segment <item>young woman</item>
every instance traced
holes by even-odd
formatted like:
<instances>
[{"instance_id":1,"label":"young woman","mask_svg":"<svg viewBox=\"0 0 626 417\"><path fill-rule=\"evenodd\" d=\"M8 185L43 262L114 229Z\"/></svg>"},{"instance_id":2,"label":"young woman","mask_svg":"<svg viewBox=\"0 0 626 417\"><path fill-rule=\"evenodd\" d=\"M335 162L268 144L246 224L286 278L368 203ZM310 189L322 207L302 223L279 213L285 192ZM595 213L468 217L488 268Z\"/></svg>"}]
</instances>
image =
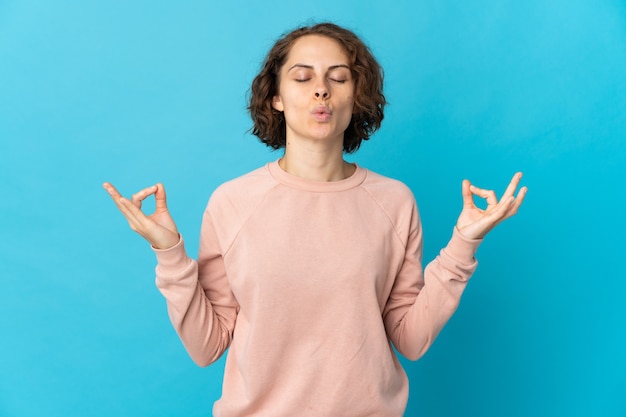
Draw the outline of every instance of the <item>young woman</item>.
<instances>
[{"instance_id":1,"label":"young woman","mask_svg":"<svg viewBox=\"0 0 626 417\"><path fill-rule=\"evenodd\" d=\"M197 262L186 255L184 243L167 208L164 187L160 184L139 191L129 200L122 197L110 183L103 184L131 226L151 244L157 256L157 285L166 299L170 318L191 357L202 367L212 363L228 349L222 396L213 407L215 416L402 416L408 401L408 381L391 345L412 361L423 355L455 310L476 264L474 254L483 237L497 224L515 214L525 198L525 186L514 196L522 174L516 174L499 201L493 191L477 188L465 180L462 185L463 207L450 241L435 260L422 269L422 229L413 195L405 185L345 161L343 155L354 151L380 126L383 116L382 70L366 46L352 32L332 24L320 24L298 29L279 39L267 56L263 68L252 84L249 109L254 123L253 133L269 146L285 150L282 158L219 187L212 195L204 215ZM156 211L147 217L141 210L142 200L152 195L156 198ZM483 211L474 205L473 194L486 199L488 206Z\"/></svg>"}]
</instances>

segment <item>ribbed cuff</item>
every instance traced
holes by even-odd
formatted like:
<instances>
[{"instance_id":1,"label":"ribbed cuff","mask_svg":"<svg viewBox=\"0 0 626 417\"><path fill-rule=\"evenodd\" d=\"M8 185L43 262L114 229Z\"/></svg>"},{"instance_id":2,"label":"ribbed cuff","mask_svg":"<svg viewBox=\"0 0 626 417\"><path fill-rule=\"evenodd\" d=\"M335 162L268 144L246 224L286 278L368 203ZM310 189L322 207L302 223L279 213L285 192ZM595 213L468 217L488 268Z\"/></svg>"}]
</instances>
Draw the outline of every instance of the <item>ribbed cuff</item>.
<instances>
[{"instance_id":1,"label":"ribbed cuff","mask_svg":"<svg viewBox=\"0 0 626 417\"><path fill-rule=\"evenodd\" d=\"M451 240L450 241L446 248L447 255L463 264L468 265L475 262L474 256L479 246L483 241L483 239L471 239L466 237L459 231L457 227L454 227Z\"/></svg>"},{"instance_id":2,"label":"ribbed cuff","mask_svg":"<svg viewBox=\"0 0 626 417\"><path fill-rule=\"evenodd\" d=\"M158 264L156 269L158 275L173 275L185 270L192 261L187 255L184 244L184 240L181 235L179 242L171 248L165 249L160 249L152 248L156 255Z\"/></svg>"}]
</instances>

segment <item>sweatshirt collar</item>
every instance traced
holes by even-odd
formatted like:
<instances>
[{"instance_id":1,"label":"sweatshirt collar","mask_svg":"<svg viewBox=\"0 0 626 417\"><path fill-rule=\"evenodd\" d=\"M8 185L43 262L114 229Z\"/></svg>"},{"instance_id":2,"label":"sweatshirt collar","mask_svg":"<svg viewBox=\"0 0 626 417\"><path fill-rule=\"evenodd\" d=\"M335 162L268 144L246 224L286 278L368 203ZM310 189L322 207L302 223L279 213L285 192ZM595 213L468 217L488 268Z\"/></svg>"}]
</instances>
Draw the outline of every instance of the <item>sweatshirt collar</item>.
<instances>
[{"instance_id":1,"label":"sweatshirt collar","mask_svg":"<svg viewBox=\"0 0 626 417\"><path fill-rule=\"evenodd\" d=\"M337 181L320 181L304 179L296 176L285 171L281 168L277 160L267 164L266 166L272 177L280 183L284 185L306 191L315 192L336 192L348 190L356 187L363 183L367 175L367 170L362 168L356 164L356 169L352 175L345 179Z\"/></svg>"}]
</instances>

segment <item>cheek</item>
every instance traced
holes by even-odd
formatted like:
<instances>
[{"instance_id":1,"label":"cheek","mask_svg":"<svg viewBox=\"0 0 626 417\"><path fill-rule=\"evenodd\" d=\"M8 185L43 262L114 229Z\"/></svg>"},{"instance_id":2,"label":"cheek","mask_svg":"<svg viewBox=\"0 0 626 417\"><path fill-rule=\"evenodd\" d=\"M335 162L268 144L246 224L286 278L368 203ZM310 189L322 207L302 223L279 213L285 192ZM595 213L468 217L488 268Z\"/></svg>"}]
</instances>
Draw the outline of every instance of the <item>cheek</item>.
<instances>
[{"instance_id":1,"label":"cheek","mask_svg":"<svg viewBox=\"0 0 626 417\"><path fill-rule=\"evenodd\" d=\"M354 96L346 96L346 97L342 99L341 104L342 102L342 106L345 110L347 112L353 113L355 108Z\"/></svg>"},{"instance_id":2,"label":"cheek","mask_svg":"<svg viewBox=\"0 0 626 417\"><path fill-rule=\"evenodd\" d=\"M355 92L354 87L348 91L344 92L342 102L345 106L347 106L351 107L351 111L354 107L355 99Z\"/></svg>"}]
</instances>

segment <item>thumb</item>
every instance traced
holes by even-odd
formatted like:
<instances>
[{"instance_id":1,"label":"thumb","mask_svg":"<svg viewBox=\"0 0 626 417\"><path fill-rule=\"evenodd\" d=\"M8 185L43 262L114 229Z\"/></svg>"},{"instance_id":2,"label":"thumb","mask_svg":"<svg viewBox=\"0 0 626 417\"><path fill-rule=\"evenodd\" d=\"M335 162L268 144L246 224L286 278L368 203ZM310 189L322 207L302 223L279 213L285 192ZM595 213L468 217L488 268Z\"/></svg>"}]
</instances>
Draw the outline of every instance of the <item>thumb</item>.
<instances>
[{"instance_id":1,"label":"thumb","mask_svg":"<svg viewBox=\"0 0 626 417\"><path fill-rule=\"evenodd\" d=\"M462 188L463 206L466 207L473 207L474 203L473 199L473 195L470 188L471 184L469 180L465 179L462 183Z\"/></svg>"},{"instance_id":2,"label":"thumb","mask_svg":"<svg viewBox=\"0 0 626 417\"><path fill-rule=\"evenodd\" d=\"M167 205L165 188L164 188L163 184L159 183L156 184L157 189L155 193L156 207L156 211L167 211Z\"/></svg>"}]
</instances>

